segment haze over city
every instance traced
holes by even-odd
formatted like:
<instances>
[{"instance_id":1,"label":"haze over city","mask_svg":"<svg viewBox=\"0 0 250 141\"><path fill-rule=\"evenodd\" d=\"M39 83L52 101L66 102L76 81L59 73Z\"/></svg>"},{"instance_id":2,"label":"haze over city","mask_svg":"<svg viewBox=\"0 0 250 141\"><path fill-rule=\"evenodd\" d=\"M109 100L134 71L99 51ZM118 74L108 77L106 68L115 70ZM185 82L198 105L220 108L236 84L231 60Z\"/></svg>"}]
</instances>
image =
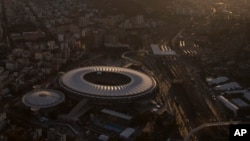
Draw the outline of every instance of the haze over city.
<instances>
[{"instance_id":1,"label":"haze over city","mask_svg":"<svg viewBox=\"0 0 250 141\"><path fill-rule=\"evenodd\" d=\"M248 133L234 128L249 128L250 114L250 4L248 0L125 0L0 0L0 141L207 141L250 140L243 135Z\"/></svg>"}]
</instances>

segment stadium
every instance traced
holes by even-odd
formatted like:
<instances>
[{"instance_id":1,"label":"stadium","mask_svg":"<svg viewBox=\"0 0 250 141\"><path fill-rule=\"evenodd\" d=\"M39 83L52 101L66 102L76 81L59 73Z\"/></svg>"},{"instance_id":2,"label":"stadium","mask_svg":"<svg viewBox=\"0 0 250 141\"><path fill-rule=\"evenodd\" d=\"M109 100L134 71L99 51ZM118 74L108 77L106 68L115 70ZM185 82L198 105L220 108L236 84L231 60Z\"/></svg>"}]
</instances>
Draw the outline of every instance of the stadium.
<instances>
[{"instance_id":1,"label":"stadium","mask_svg":"<svg viewBox=\"0 0 250 141\"><path fill-rule=\"evenodd\" d=\"M54 107L58 105L63 102L64 102L65 99L64 94L59 91L48 89L38 89L40 90L35 90L27 93L22 97L22 101L24 105L31 108L31 110L35 111L41 109Z\"/></svg>"},{"instance_id":2,"label":"stadium","mask_svg":"<svg viewBox=\"0 0 250 141\"><path fill-rule=\"evenodd\" d=\"M60 86L66 91L71 94L86 98L95 101L99 100L104 101L112 101L127 102L131 101L152 95L157 85L155 79L141 72L134 70L126 68L119 67L105 66L91 66L89 67L78 68L65 73L60 77L59 82Z\"/></svg>"}]
</instances>

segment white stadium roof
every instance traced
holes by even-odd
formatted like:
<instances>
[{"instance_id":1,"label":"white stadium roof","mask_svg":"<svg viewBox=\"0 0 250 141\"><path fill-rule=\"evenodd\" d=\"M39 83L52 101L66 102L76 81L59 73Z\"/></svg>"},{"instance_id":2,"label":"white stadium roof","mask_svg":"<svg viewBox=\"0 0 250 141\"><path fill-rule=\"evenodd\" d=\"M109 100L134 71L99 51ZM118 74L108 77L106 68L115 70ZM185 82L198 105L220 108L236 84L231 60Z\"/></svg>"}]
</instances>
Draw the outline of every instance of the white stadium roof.
<instances>
[{"instance_id":1,"label":"white stadium roof","mask_svg":"<svg viewBox=\"0 0 250 141\"><path fill-rule=\"evenodd\" d=\"M29 92L22 97L22 102L27 106L33 108L49 108L57 105L61 103L65 100L64 94L58 91L49 89L39 89L41 90L37 90Z\"/></svg>"},{"instance_id":2,"label":"white stadium roof","mask_svg":"<svg viewBox=\"0 0 250 141\"><path fill-rule=\"evenodd\" d=\"M137 97L148 93L148 92L153 90L156 86L156 81L152 78L141 72L126 68L107 66L90 66L92 67L87 67L75 69L68 72L61 76L60 81L60 85L65 89L70 92L90 98L96 98L115 99L119 99ZM88 81L84 79L84 76L93 72L95 73L102 72L106 72L120 74L124 76L129 77L131 81L128 83L121 85L108 85L96 84ZM106 81L112 81L112 77L110 79Z\"/></svg>"}]
</instances>

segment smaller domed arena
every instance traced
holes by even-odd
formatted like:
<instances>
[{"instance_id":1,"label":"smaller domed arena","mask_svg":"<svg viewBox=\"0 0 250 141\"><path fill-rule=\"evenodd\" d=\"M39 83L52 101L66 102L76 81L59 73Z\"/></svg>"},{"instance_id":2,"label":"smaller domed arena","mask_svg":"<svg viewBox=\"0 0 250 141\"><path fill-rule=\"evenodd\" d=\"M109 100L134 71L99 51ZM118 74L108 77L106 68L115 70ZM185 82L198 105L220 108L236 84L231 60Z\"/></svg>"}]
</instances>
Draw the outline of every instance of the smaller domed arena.
<instances>
[{"instance_id":1,"label":"smaller domed arena","mask_svg":"<svg viewBox=\"0 0 250 141\"><path fill-rule=\"evenodd\" d=\"M64 94L61 92L56 90L46 89L39 89L26 93L22 98L22 100L23 104L31 108L31 109L35 109L50 108L54 107L58 105L63 102L64 102L65 98Z\"/></svg>"}]
</instances>

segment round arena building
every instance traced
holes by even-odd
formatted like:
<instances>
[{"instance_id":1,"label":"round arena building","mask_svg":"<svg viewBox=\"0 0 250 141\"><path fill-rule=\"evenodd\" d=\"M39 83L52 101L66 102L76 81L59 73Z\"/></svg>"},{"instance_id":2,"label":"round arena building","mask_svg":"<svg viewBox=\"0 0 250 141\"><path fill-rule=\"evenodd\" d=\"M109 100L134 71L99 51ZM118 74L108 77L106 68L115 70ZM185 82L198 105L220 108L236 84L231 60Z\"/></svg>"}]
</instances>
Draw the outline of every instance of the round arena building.
<instances>
[{"instance_id":1,"label":"round arena building","mask_svg":"<svg viewBox=\"0 0 250 141\"><path fill-rule=\"evenodd\" d=\"M49 108L54 107L58 105L63 102L64 102L65 98L63 93L59 91L48 89L38 89L40 90L36 90L26 93L22 98L22 100L23 104L29 107L31 107L32 110L37 110L43 108Z\"/></svg>"},{"instance_id":2,"label":"round arena building","mask_svg":"<svg viewBox=\"0 0 250 141\"><path fill-rule=\"evenodd\" d=\"M129 101L151 95L156 87L156 81L151 77L141 72L134 70L126 68L109 66L92 66L88 67L85 67L72 70L63 74L60 78L59 83L61 87L72 94L74 94L93 100L97 100L120 101L124 102Z\"/></svg>"}]
</instances>

